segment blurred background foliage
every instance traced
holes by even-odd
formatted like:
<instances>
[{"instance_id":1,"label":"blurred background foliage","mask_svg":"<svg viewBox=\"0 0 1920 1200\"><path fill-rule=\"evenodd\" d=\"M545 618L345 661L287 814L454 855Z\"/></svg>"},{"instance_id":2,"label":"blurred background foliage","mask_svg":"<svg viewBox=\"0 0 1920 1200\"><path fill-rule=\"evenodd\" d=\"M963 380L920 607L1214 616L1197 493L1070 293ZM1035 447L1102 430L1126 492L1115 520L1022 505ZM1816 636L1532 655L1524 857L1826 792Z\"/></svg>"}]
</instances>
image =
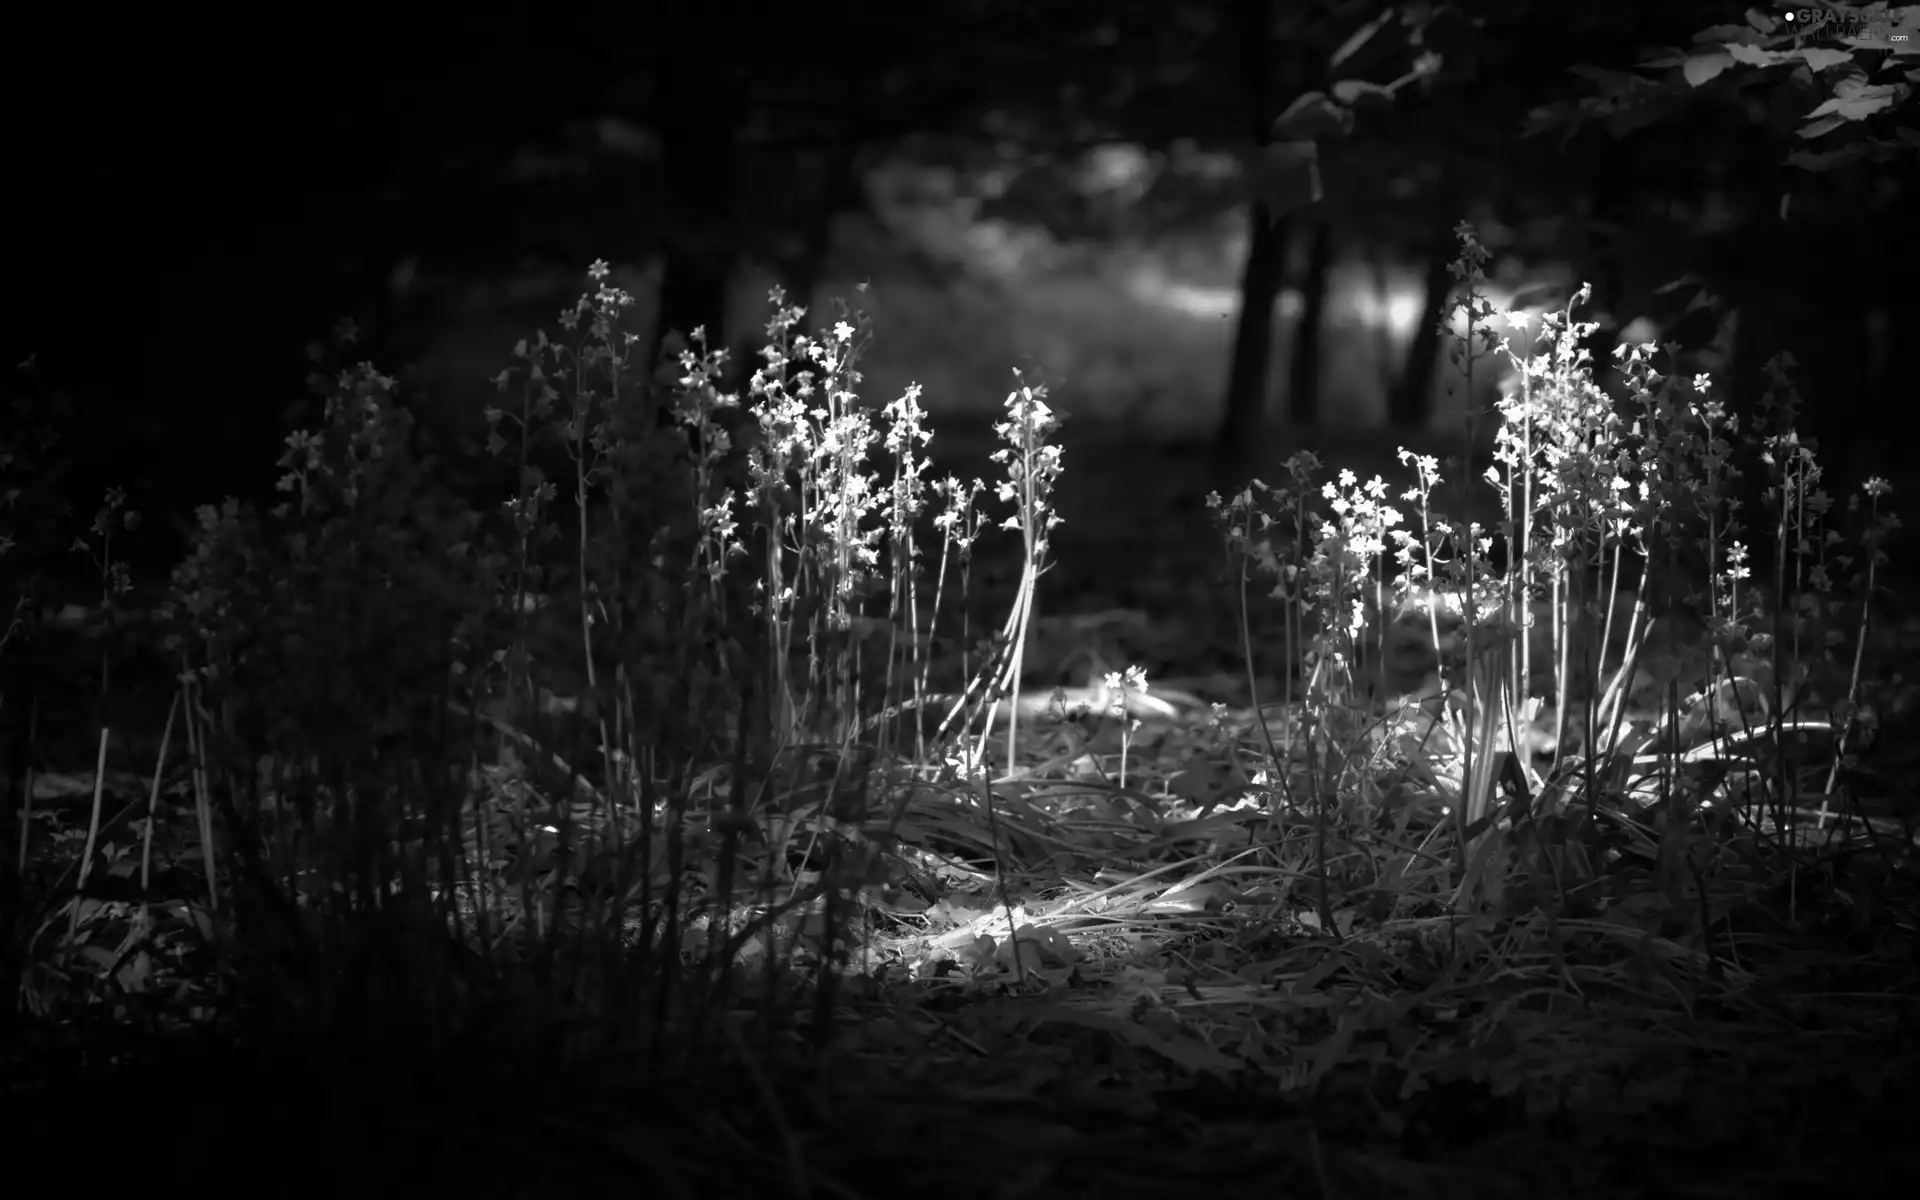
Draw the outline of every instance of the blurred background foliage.
<instances>
[{"instance_id":1,"label":"blurred background foliage","mask_svg":"<svg viewBox=\"0 0 1920 1200\"><path fill-rule=\"evenodd\" d=\"M1450 434L1498 389L1498 371L1465 382L1430 331L1449 297L1455 225L1472 220L1494 252L1495 303L1543 311L1591 281L1600 355L1621 335L1674 340L1680 369L1722 373L1739 409L1758 406L1767 357L1792 351L1836 470L1894 467L1879 428L1894 398L1892 358L1912 319L1892 281L1911 276L1911 249L1888 231L1913 191L1912 44L1875 39L1913 10L1843 4L1819 39L1767 9L1721 4L1189 0L1185 3L949 0L907 7L849 0L780 11L721 0L697 6L631 5L609 14L344 6L303 27L296 45L270 19L177 15L111 43L47 36L48 60L90 55L96 104L49 105L31 79L10 80L22 204L7 240L5 354L74 398L93 443L73 485L88 497L114 482L166 510L266 487L262 449L311 415L304 348L350 316L362 351L399 377L426 436L447 459L471 458L491 384L516 339L553 321L597 257L639 298L633 331L655 350L666 328L700 327L744 358L775 282L829 321L841 300L875 317L866 394L880 404L918 380L938 420L992 412L1022 367L1070 414L1153 444L1210 443L1222 478L1273 471L1281 449L1308 436Z\"/></svg>"}]
</instances>

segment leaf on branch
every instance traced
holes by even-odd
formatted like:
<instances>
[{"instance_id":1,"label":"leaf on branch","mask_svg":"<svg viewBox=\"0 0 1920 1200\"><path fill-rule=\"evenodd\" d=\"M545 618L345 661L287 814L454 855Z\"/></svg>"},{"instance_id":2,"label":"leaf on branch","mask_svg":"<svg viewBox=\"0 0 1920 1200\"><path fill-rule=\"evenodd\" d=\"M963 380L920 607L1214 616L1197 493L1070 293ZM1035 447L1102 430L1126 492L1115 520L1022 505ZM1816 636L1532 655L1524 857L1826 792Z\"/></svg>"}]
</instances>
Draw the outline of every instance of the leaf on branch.
<instances>
[{"instance_id":1,"label":"leaf on branch","mask_svg":"<svg viewBox=\"0 0 1920 1200\"><path fill-rule=\"evenodd\" d=\"M1889 85L1865 85L1854 79L1844 79L1837 85L1835 97L1823 103L1807 114L1809 120L1827 116L1835 116L1847 121L1859 121L1891 107L1902 90Z\"/></svg>"},{"instance_id":2,"label":"leaf on branch","mask_svg":"<svg viewBox=\"0 0 1920 1200\"><path fill-rule=\"evenodd\" d=\"M1735 43L1748 41L1754 37L1754 30L1746 26L1734 25L1714 25L1701 30L1694 35L1693 40L1696 45L1702 45L1708 43Z\"/></svg>"},{"instance_id":3,"label":"leaf on branch","mask_svg":"<svg viewBox=\"0 0 1920 1200\"><path fill-rule=\"evenodd\" d=\"M1335 50L1328 63L1329 69L1336 69L1355 55L1388 23L1400 15L1390 7L1387 11L1382 12L1372 21L1358 29L1339 47Z\"/></svg>"},{"instance_id":4,"label":"leaf on branch","mask_svg":"<svg viewBox=\"0 0 1920 1200\"><path fill-rule=\"evenodd\" d=\"M1642 104L1629 108L1622 108L1607 115L1604 124L1610 135L1616 138L1622 138L1633 131L1651 126L1670 115L1670 109L1650 104Z\"/></svg>"},{"instance_id":5,"label":"leaf on branch","mask_svg":"<svg viewBox=\"0 0 1920 1200\"><path fill-rule=\"evenodd\" d=\"M1737 43L1726 44L1725 50L1733 59L1745 65L1764 68L1791 61L1800 56L1790 53L1784 54L1773 52L1757 46Z\"/></svg>"},{"instance_id":6,"label":"leaf on branch","mask_svg":"<svg viewBox=\"0 0 1920 1200\"><path fill-rule=\"evenodd\" d=\"M1523 122L1521 137L1533 137L1547 132L1561 131L1563 145L1588 123L1592 115L1589 109L1580 103L1561 101L1531 109Z\"/></svg>"},{"instance_id":7,"label":"leaf on branch","mask_svg":"<svg viewBox=\"0 0 1920 1200\"><path fill-rule=\"evenodd\" d=\"M1697 88L1711 81L1732 65L1733 59L1729 53L1721 51L1693 56L1687 60L1683 69L1685 78L1690 85Z\"/></svg>"},{"instance_id":8,"label":"leaf on branch","mask_svg":"<svg viewBox=\"0 0 1920 1200\"><path fill-rule=\"evenodd\" d=\"M1828 171L1874 153L1877 144L1858 142L1829 152L1796 151L1785 159L1787 165L1815 173Z\"/></svg>"},{"instance_id":9,"label":"leaf on branch","mask_svg":"<svg viewBox=\"0 0 1920 1200\"><path fill-rule=\"evenodd\" d=\"M1345 135L1351 132L1354 118L1351 111L1330 99L1324 93L1312 91L1300 96L1277 118L1272 127L1271 135L1276 142L1301 142L1332 134Z\"/></svg>"},{"instance_id":10,"label":"leaf on branch","mask_svg":"<svg viewBox=\"0 0 1920 1200\"><path fill-rule=\"evenodd\" d=\"M1831 67L1852 61L1852 52L1848 50L1839 50L1817 47L1809 47L1797 52L1811 70L1816 73L1823 71Z\"/></svg>"},{"instance_id":11,"label":"leaf on branch","mask_svg":"<svg viewBox=\"0 0 1920 1200\"><path fill-rule=\"evenodd\" d=\"M1621 93L1649 86L1649 82L1629 72L1609 69L1588 64L1576 64L1569 68L1570 73L1590 81L1606 93Z\"/></svg>"},{"instance_id":12,"label":"leaf on branch","mask_svg":"<svg viewBox=\"0 0 1920 1200\"><path fill-rule=\"evenodd\" d=\"M1389 88L1363 80L1349 79L1336 82L1331 89L1334 99L1356 111L1391 109L1394 99L1394 92Z\"/></svg>"},{"instance_id":13,"label":"leaf on branch","mask_svg":"<svg viewBox=\"0 0 1920 1200\"><path fill-rule=\"evenodd\" d=\"M1762 34L1769 35L1775 32L1779 23L1772 15L1756 9L1749 8L1745 15L1748 22L1753 28Z\"/></svg>"}]
</instances>

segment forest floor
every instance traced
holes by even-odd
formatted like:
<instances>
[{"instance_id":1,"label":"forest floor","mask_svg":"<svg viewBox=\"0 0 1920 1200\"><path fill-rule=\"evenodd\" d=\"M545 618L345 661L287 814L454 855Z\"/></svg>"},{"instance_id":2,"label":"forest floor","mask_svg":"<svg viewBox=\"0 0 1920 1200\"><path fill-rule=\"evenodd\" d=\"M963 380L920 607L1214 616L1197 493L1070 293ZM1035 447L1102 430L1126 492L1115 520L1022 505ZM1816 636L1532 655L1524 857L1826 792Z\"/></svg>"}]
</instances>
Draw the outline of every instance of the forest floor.
<instances>
[{"instance_id":1,"label":"forest floor","mask_svg":"<svg viewBox=\"0 0 1920 1200\"><path fill-rule=\"evenodd\" d=\"M416 1194L423 1188L505 1196L657 1195L843 1197L1238 1197L1684 1198L1908 1195L1920 1163L1910 1124L1920 1098L1920 1000L1913 895L1888 884L1877 912L1855 904L1853 924L1804 919L1776 896L1744 969L1708 982L1652 958L1647 935L1613 958L1543 953L1528 922L1458 928L1443 919L1385 920L1337 939L1318 937L1242 883L1223 893L1128 890L1101 861L1219 881L1257 848L1242 816L1134 829L1104 818L1044 827L1067 841L1027 855L1021 901L1038 930L1068 929L1039 986L962 987L935 973L904 980L879 969L843 991L827 1051L754 1051L716 1077L663 1079L611 1059L563 1067L415 1055L411 1028L365 1029L351 1050L316 1044L270 1060L174 1051L133 1072L71 1047L0 1061L4 1126L75 1181L96 1174L83 1158L98 1138L110 1141L131 1185L178 1178L255 1195ZM1093 618L1037 650L1028 686L1084 686L1105 671L1143 665L1150 681L1236 707L1248 704L1239 607L1206 493L1218 485L1206 446L1172 447L1070 428L1052 573L1043 581L1040 616ZM1881 673L1890 728L1870 767L1908 796L1920 773L1920 738L1897 733L1914 710L1913 635L1900 613ZM1322 442L1325 466L1407 481L1388 440ZM1256 674L1267 686L1290 670L1257 582L1248 586ZM1004 612L1010 556L983 544L978 578L987 611ZM966 905L949 898L943 935L902 934L889 953L932 940L966 947ZM954 471L979 471L981 436L962 432L933 446ZM1448 937L1474 947L1467 973L1435 947ZM87 795L65 794L66 855ZM1093 914L1091 895L1129 901Z\"/></svg>"}]
</instances>

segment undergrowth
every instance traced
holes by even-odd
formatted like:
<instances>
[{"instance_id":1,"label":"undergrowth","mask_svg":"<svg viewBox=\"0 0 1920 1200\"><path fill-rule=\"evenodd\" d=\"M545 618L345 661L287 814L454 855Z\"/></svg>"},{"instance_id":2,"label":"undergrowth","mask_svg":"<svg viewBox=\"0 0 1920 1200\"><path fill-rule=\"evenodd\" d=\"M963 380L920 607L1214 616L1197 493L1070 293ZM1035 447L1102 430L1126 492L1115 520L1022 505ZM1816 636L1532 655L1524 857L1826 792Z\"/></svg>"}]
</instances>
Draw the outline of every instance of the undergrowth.
<instances>
[{"instance_id":1,"label":"undergrowth","mask_svg":"<svg viewBox=\"0 0 1920 1200\"><path fill-rule=\"evenodd\" d=\"M440 487L389 376L350 360L314 377L325 420L286 439L278 504L208 506L159 609L132 615L120 539L140 536L127 496L113 492L77 539L100 583L101 643L137 638L162 662L170 704L158 733L112 725L96 706L84 787L53 788L38 692L0 697L26 751L9 760L7 995L51 1055L133 1028L305 1061L576 1064L645 1087L659 1135L593 1153L678 1195L732 1180L851 1195L873 1145L821 1147L822 1112L982 1073L1064 1109L1091 1101L1078 1062L1148 1093L1205 1086L1354 1117L1358 1141L1331 1149L1301 1131L1272 1170L1329 1194L1365 1185L1378 1141L1433 1159L1487 1134L1434 1132L1463 1085L1511 1122L1573 1112L1599 1131L1687 1102L1703 1070L1723 1070L1778 1002L1829 1002L1854 1037L1895 1037L1892 1010L1860 997L1910 952L1912 807L1871 768L1873 597L1894 521L1878 480L1840 504L1825 494L1815 448L1795 438L1791 360L1778 360L1766 412L1737 420L1705 380L1665 378L1654 347L1624 349L1625 398L1596 388L1572 305L1533 330L1483 299L1485 252L1462 226L1463 371L1496 354L1513 366L1486 478L1404 452L1409 480L1331 478L1300 455L1280 482L1213 499L1244 612L1278 604L1295 673L1261 695L1246 618L1247 704L1206 704L1117 670L1081 689L1022 690L1065 459L1044 388L1018 380L1006 398L991 481L931 477L919 389L877 406L858 396L867 323L850 311L812 335L778 292L745 396L722 392L724 361L697 329L666 372L634 363L626 296L595 263L589 291L502 370L488 449L518 485L478 509ZM56 550L44 442L6 455L7 655L16 666L59 638L29 567ZM976 549L998 537L1021 567L997 626L968 624ZM1753 470L1771 480L1767 512L1739 512L1735 480ZM1462 519L1474 487L1498 497L1494 523ZM102 649L98 693L120 686Z\"/></svg>"}]
</instances>

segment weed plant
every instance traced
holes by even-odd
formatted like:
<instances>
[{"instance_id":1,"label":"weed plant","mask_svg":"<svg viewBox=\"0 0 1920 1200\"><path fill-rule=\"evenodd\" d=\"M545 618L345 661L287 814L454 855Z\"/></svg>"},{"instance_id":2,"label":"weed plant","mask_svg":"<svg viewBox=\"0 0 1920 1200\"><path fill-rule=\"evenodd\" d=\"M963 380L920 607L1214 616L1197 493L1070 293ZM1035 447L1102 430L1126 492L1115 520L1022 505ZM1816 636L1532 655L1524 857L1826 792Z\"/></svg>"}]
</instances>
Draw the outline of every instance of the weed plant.
<instances>
[{"instance_id":1,"label":"weed plant","mask_svg":"<svg viewBox=\"0 0 1920 1200\"><path fill-rule=\"evenodd\" d=\"M1513 366L1485 479L1445 478L1439 461L1409 455L1402 491L1292 459L1284 482L1213 500L1235 561L1252 689L1251 607L1278 603L1295 675L1242 713L1159 694L1135 668L1072 695L1021 692L1064 460L1044 388L1018 381L1005 400L995 481L929 478L927 417L917 387L878 407L858 397L868 324L850 311L814 336L778 291L745 396L721 391L725 361L695 329L664 372L639 365L604 263L558 326L516 346L486 420L513 492L477 510L438 487L390 378L362 362L315 375L323 423L286 439L278 505L205 507L162 616L174 699L123 811L106 811L109 761L132 761L125 731L103 724L83 815L34 804L34 760L14 760L8 990L42 1022L217 1029L224 1043L379 1059L595 1063L685 1099L685 1114L733 1093L779 1151L736 1169L759 1178L806 1178L795 1071L851 1037L846 1018L936 992L1062 990L1096 974L1136 980L1144 944L1231 930L1251 970L1256 936L1292 929L1340 950L1368 941L1463 988L1633 976L1652 955L1689 996L1744 987L1780 949L1752 941L1752 914L1819 906L1834 846L1871 846L1889 865L1910 852L1900 813L1862 807L1858 756L1874 727L1862 688L1875 584L1895 522L1878 481L1840 507L1823 494L1815 448L1795 438L1789 360L1755 423L1737 421L1704 380L1661 376L1652 347L1624 349L1625 399L1596 388L1572 305L1533 330L1487 305L1481 247L1463 225L1459 277L1471 328L1458 365L1497 354ZM1191 1040L1200 1017L1155 994L1107 1032L1201 1071L1245 1072L1286 1094L1332 1088L1361 1057L1305 1053L1231 1023ZM996 629L966 624L975 545L996 527L1017 537L1018 587ZM112 539L137 535L116 493L85 535L109 603L126 591ZM653 1146L627 1163L655 1181L718 1187L717 1164ZM11 651L36 628L32 576L8 574ZM1 544L11 571L46 519L16 500ZM1567 1099L1565 1079L1510 1061L1500 1087ZM1768 511L1739 513L1732 481L1749 469L1769 473ZM1466 520L1468 486L1492 488L1498 520ZM1406 1096L1437 1071L1408 1059L1396 1070ZM1767 540L1770 577L1752 579L1749 536Z\"/></svg>"}]
</instances>

